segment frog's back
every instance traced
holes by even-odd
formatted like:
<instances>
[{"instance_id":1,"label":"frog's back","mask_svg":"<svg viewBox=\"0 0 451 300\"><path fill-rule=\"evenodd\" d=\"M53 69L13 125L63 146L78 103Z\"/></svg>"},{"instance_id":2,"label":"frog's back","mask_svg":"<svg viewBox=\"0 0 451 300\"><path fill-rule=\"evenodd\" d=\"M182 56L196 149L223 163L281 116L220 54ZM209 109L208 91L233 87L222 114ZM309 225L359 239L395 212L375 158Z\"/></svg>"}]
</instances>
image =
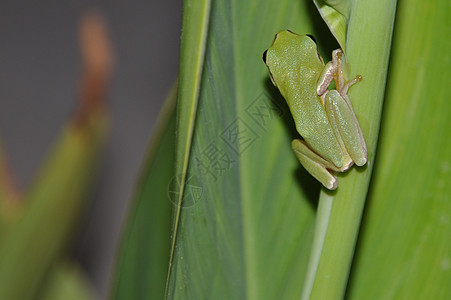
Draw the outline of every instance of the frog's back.
<instances>
[{"instance_id":1,"label":"frog's back","mask_svg":"<svg viewBox=\"0 0 451 300\"><path fill-rule=\"evenodd\" d=\"M316 93L316 83L324 67L324 64L318 54L315 43L308 35L298 35L288 31L283 31L277 34L272 45L268 50L266 60L273 83L278 87L283 97L285 98L295 120L298 131L305 138L318 129L316 126L321 126L327 118L325 114L320 99Z\"/></svg>"},{"instance_id":2,"label":"frog's back","mask_svg":"<svg viewBox=\"0 0 451 300\"><path fill-rule=\"evenodd\" d=\"M324 64L317 51L315 42L308 35L297 35L287 31L283 31L277 34L272 46L268 50L266 62L270 71L271 78L273 82L279 89L282 95L286 100L295 121L297 131L318 154L331 161L339 163L341 159L341 149L325 111L320 98L317 94L316 87L318 79L324 67ZM328 148L332 150L325 153L321 153L325 142L329 144Z\"/></svg>"}]
</instances>

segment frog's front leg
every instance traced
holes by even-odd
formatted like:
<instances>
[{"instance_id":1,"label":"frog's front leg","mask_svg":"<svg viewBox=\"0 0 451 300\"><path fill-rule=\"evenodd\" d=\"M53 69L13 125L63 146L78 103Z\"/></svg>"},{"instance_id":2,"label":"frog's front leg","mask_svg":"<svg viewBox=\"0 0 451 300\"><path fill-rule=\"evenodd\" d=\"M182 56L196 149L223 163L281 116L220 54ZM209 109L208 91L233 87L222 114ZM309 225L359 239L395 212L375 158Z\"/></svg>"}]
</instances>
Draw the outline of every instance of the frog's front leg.
<instances>
[{"instance_id":1,"label":"frog's front leg","mask_svg":"<svg viewBox=\"0 0 451 300\"><path fill-rule=\"evenodd\" d=\"M342 53L341 49L337 49L332 52L332 60L326 64L321 73L318 79L317 84L317 95L321 96L327 91L330 84L335 81L337 90L341 90L344 85L345 80L343 75L342 66Z\"/></svg>"},{"instance_id":2,"label":"frog's front leg","mask_svg":"<svg viewBox=\"0 0 451 300\"><path fill-rule=\"evenodd\" d=\"M336 168L334 165L324 159L308 147L305 141L298 139L292 140L292 148L296 156L304 168L314 177L323 184L323 186L330 190L336 189L338 184L336 177L327 169L332 169Z\"/></svg>"}]
</instances>

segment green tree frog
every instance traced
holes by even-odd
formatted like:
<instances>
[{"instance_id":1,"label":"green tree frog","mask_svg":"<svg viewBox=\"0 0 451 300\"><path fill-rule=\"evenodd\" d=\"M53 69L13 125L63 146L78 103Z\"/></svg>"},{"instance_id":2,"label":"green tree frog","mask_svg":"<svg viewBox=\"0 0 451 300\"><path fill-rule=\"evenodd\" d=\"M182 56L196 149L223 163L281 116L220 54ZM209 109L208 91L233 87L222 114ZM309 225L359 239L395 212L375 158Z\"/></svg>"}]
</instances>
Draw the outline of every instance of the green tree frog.
<instances>
[{"instance_id":1,"label":"green tree frog","mask_svg":"<svg viewBox=\"0 0 451 300\"><path fill-rule=\"evenodd\" d=\"M333 190L337 188L338 182L333 172L343 172L349 169L354 163L360 167L367 162L367 150L363 135L347 94L349 87L362 80L360 74L348 82L344 77L342 66L343 52L339 49L332 51L332 60L325 65L317 50L316 43L311 35L298 35L288 30L279 32L276 36L270 48L264 52L263 59L269 70L271 80L286 100L294 119L297 130L304 140L298 139L292 140L292 147L296 156L305 169L328 189ZM328 89L333 80L335 84L335 89Z\"/></svg>"}]
</instances>

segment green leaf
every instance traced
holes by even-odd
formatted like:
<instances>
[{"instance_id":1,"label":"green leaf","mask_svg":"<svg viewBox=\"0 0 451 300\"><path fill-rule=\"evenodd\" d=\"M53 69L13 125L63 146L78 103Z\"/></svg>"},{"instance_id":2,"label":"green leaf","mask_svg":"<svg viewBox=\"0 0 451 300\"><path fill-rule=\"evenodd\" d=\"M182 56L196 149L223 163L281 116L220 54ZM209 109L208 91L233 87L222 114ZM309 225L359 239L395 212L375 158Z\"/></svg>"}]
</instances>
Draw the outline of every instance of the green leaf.
<instances>
[{"instance_id":1,"label":"green leaf","mask_svg":"<svg viewBox=\"0 0 451 300\"><path fill-rule=\"evenodd\" d=\"M175 174L180 174L180 179L182 184L177 185L179 198L176 200L180 203L183 198L185 184L185 179L191 147L194 125L197 109L201 80L202 71L204 60L206 37L208 26L211 1L207 0L196 1L192 0L185 0L183 8L183 16L182 39L180 49L180 60L178 90L177 111L176 145L178 150L176 154ZM175 223L174 235L177 235L177 223ZM178 209L174 213L179 214Z\"/></svg>"},{"instance_id":2,"label":"green leaf","mask_svg":"<svg viewBox=\"0 0 451 300\"><path fill-rule=\"evenodd\" d=\"M374 162L382 107L391 41L391 37L396 5L396 1L379 1L363 0L354 2L350 12L346 42L348 67L350 76L363 75L363 81L350 89L349 94L355 112L365 137L368 153L368 162L364 167L358 168L354 167L349 171L343 174L339 174L339 188L333 192L322 190L320 197L319 215L329 214L318 220L314 237L323 241L316 244L312 251L312 257L303 293L303 299L339 299L344 296L352 261L356 241Z\"/></svg>"},{"instance_id":3,"label":"green leaf","mask_svg":"<svg viewBox=\"0 0 451 300\"><path fill-rule=\"evenodd\" d=\"M82 20L80 28L80 37L83 66L83 73L80 84L80 93L77 111L63 129L49 157L36 177L30 189L21 197L10 191L5 194L3 188L8 186L5 164L0 148L0 190L0 223L5 223L1 229L0 242L0 299L35 299L47 277L52 275L56 264L63 255L81 213L96 170L98 156L107 132L108 115L106 107L106 92L111 71L112 55L105 24L97 14L87 14ZM5 214L6 200L20 200Z\"/></svg>"},{"instance_id":4,"label":"green leaf","mask_svg":"<svg viewBox=\"0 0 451 300\"><path fill-rule=\"evenodd\" d=\"M164 295L168 267L170 244L171 212L172 206L170 200L176 203L177 199L168 197L170 184L173 177L173 163L175 155L175 106L176 94L174 88L160 113L160 118L157 122L156 130L151 142L151 147L140 179L127 222L127 226L125 230L118 259L112 295L112 299L162 299Z\"/></svg>"},{"instance_id":5,"label":"green leaf","mask_svg":"<svg viewBox=\"0 0 451 300\"><path fill-rule=\"evenodd\" d=\"M185 0L183 7L183 16L182 37L180 49L180 58L177 109L176 138L176 144L174 178L171 189L176 197L176 207L174 211L174 219L171 236L172 240L170 254L168 275L166 283L166 295L174 258L175 246L179 229L179 224L182 202L186 192L185 188L189 179L187 173L192 144L193 133L198 104L201 81L202 70L204 62L205 46L210 14L211 0L205 0L196 1L192 0Z\"/></svg>"},{"instance_id":6,"label":"green leaf","mask_svg":"<svg viewBox=\"0 0 451 300\"><path fill-rule=\"evenodd\" d=\"M451 104L447 91L451 76L451 55L450 3L446 0L427 2L416 0L412 1L400 1L395 28L395 32L381 134L375 171L357 253L357 259L353 268L351 285L348 294L350 299L451 299L451 293L451 200L451 118Z\"/></svg>"},{"instance_id":7,"label":"green leaf","mask_svg":"<svg viewBox=\"0 0 451 300\"><path fill-rule=\"evenodd\" d=\"M300 166L290 148L290 141L298 136L284 101L270 83L265 65L260 61L261 53L270 45L273 34L287 28L299 33L315 33L322 55L328 59L333 39L326 31L312 3L287 1L212 1L211 11L207 2L185 2L182 43L180 79L187 89L179 88L176 160L173 190L175 208L169 273L165 297L172 299L298 299L304 282L304 299L340 299L345 296L348 274L352 271L352 280L346 298L368 299L449 299L450 262L449 181L451 176L450 105L445 96L451 68L448 14L450 5L444 0L432 3L402 3L398 17L386 107L386 115L379 148L381 155L375 160L376 149L389 57L396 1L353 1L351 7L344 1L317 1L325 20L338 17L338 23L328 22L333 31L345 27L346 36L336 37L346 52L349 76L361 74L364 80L350 90L349 94L368 146L368 165L339 175L339 189L335 192L321 191L315 232L312 238L318 184ZM360 221L367 193L371 199L357 250L357 259L351 269L357 235L361 227ZM144 285L134 287L130 287L122 296L150 294ZM148 278L152 268L129 270L131 278ZM161 290L161 278L167 274L159 266L155 276ZM377 163L372 188L368 194L371 173ZM150 258L153 254L150 246L144 244ZM133 240L132 247L138 249L141 244ZM162 251L159 257L164 261L167 257ZM324 14L325 5L333 12ZM161 163L161 171L170 164ZM161 247L155 238L153 247ZM189 54L196 57L191 64ZM141 226L150 225L149 218ZM194 4L202 8L193 10Z\"/></svg>"},{"instance_id":8,"label":"green leaf","mask_svg":"<svg viewBox=\"0 0 451 300\"><path fill-rule=\"evenodd\" d=\"M39 295L38 299L43 300L81 300L79 299L88 300L92 300L96 299L93 289L86 276L79 267L79 266L72 262L64 261L66 262L60 262L51 267L45 282L41 289L42 291Z\"/></svg>"},{"instance_id":9,"label":"green leaf","mask_svg":"<svg viewBox=\"0 0 451 300\"><path fill-rule=\"evenodd\" d=\"M328 26L331 32L339 44L341 49L346 53L346 42L347 24L349 20L351 7L352 7L353 0L313 0L316 6L322 17Z\"/></svg>"},{"instance_id":10,"label":"green leaf","mask_svg":"<svg viewBox=\"0 0 451 300\"><path fill-rule=\"evenodd\" d=\"M212 5L200 91L196 115L186 124L179 118L178 130L186 128L194 121L194 130L188 158L188 172L184 175L184 190L175 215L173 256L168 285L167 297L171 299L217 299L248 298L253 299L298 298L301 292L312 236L315 200L319 185L300 166L291 149L291 140L298 136L294 129L294 124L285 102L270 82L267 69L261 58L263 53L270 45L275 33L288 28L299 33L312 33L311 17L319 17L313 5L296 1L261 1L257 3L249 1L214 1ZM179 143L176 152L185 154L187 149ZM184 17L184 26L189 22L197 22ZM187 67L181 62L181 69ZM182 41L190 36L182 36ZM321 40L331 36L321 36ZM179 165L176 170L184 170Z\"/></svg>"},{"instance_id":11,"label":"green leaf","mask_svg":"<svg viewBox=\"0 0 451 300\"><path fill-rule=\"evenodd\" d=\"M76 119L65 128L59 140L33 185L23 199L22 215L14 223L9 225L0 239L0 299L32 299L38 290L53 261L61 255L81 211L96 166L95 162L106 133L106 117L104 109L96 109L88 114L79 114Z\"/></svg>"}]
</instances>

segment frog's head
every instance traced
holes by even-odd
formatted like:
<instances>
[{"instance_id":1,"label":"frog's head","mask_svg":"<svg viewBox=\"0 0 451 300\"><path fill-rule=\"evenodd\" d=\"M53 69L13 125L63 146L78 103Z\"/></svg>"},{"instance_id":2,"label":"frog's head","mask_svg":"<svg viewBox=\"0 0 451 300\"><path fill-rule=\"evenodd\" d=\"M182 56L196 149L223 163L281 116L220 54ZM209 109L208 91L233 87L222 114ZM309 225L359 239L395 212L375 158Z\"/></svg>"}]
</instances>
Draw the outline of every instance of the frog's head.
<instances>
[{"instance_id":1,"label":"frog's head","mask_svg":"<svg viewBox=\"0 0 451 300\"><path fill-rule=\"evenodd\" d=\"M309 35L299 35L289 30L285 30L276 34L273 42L269 49L263 53L263 60L268 67L271 80L275 86L279 87L286 80L287 76L295 76L298 72L299 68L308 66L311 64L324 64L317 50L316 42L313 36Z\"/></svg>"}]
</instances>

